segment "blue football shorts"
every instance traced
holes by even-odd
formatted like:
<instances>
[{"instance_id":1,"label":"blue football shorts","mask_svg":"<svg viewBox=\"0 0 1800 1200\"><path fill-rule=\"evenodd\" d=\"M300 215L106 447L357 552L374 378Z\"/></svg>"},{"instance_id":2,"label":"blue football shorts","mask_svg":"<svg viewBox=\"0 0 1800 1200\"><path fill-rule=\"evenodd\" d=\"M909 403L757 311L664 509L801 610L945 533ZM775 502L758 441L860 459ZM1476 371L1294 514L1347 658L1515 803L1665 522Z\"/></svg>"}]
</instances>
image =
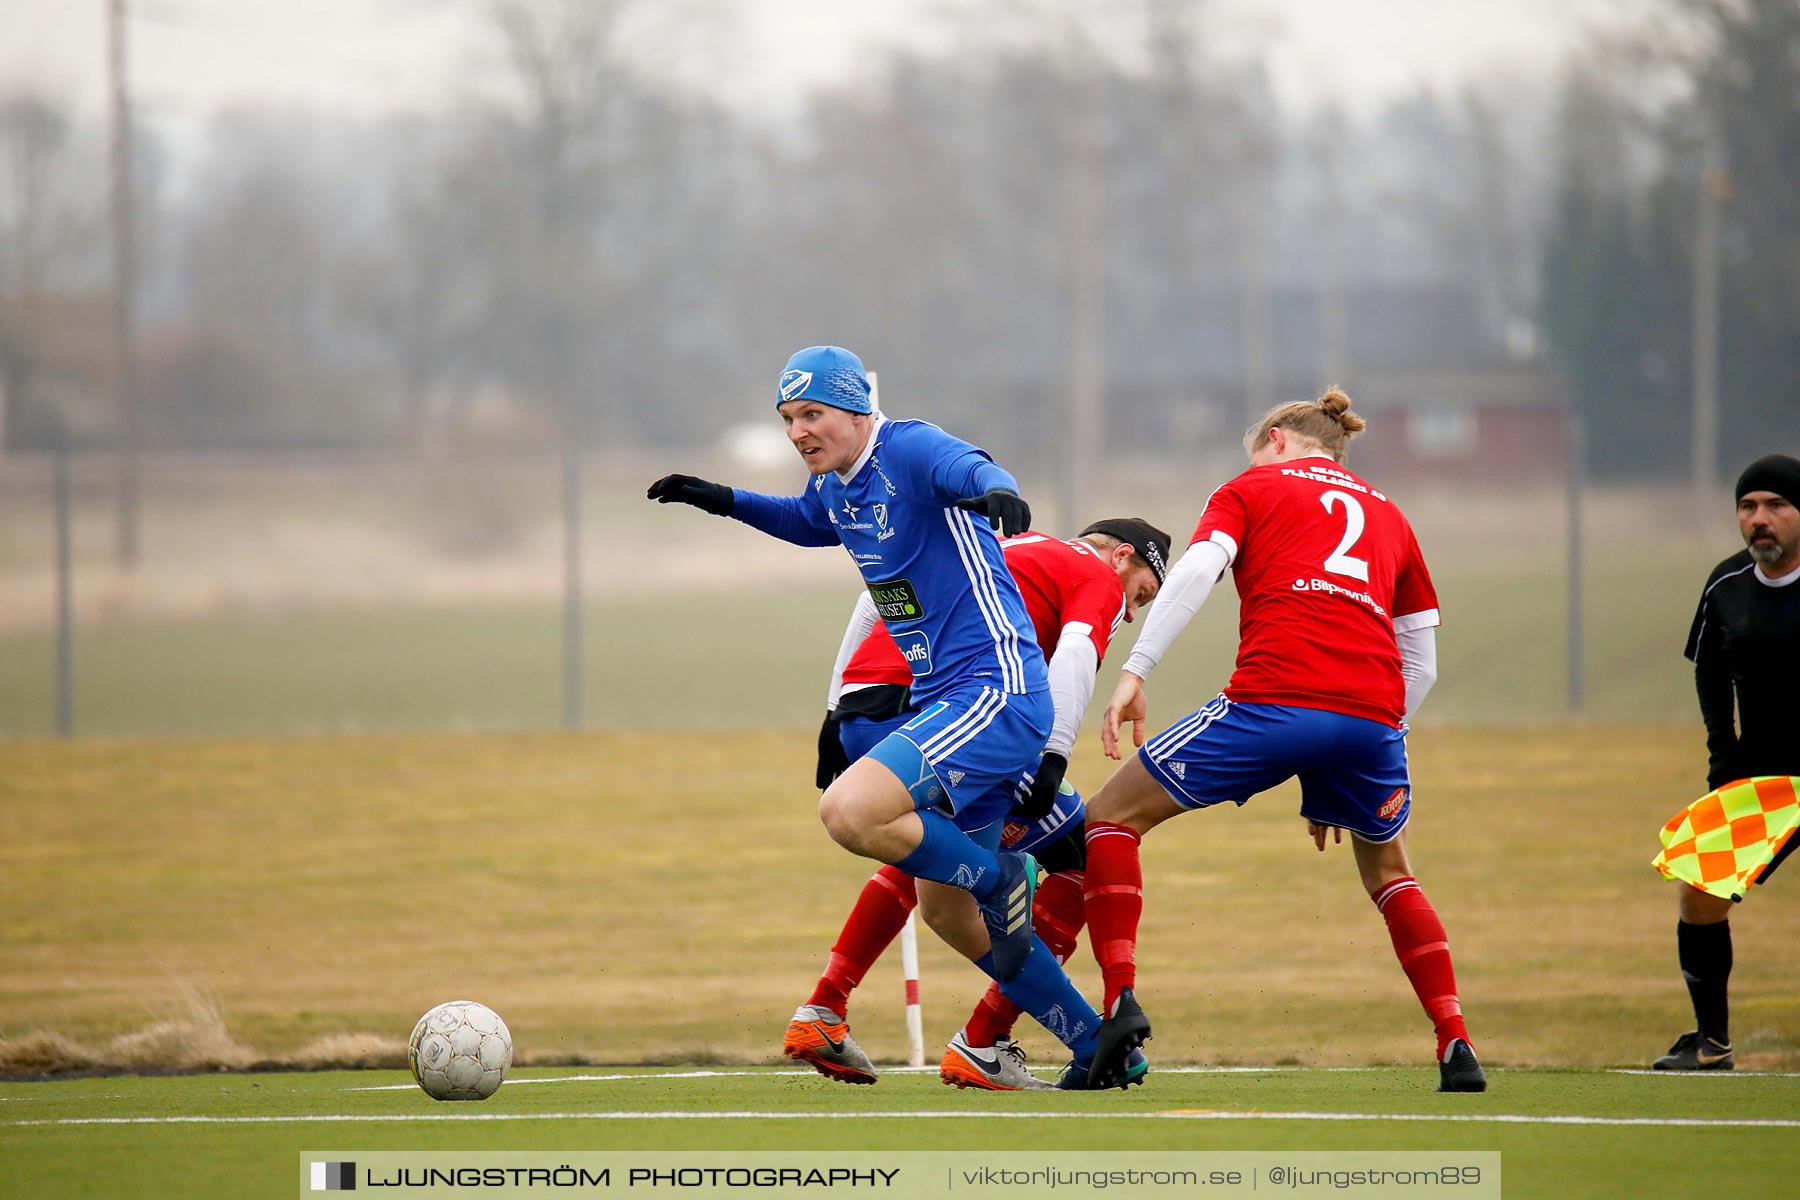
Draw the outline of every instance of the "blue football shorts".
<instances>
[{"instance_id":1,"label":"blue football shorts","mask_svg":"<svg viewBox=\"0 0 1800 1200\"><path fill-rule=\"evenodd\" d=\"M1410 814L1410 786L1403 729L1364 718L1315 709L1275 705L1236 703L1221 695L1148 741L1139 754L1143 765L1179 805L1193 810L1227 802L1243 805L1251 797L1298 775L1302 791L1301 815L1315 824L1342 828L1371 843L1389 842L1402 831Z\"/></svg>"},{"instance_id":2,"label":"blue football shorts","mask_svg":"<svg viewBox=\"0 0 1800 1200\"><path fill-rule=\"evenodd\" d=\"M1086 816L1085 803L1080 794L1065 780L1052 810L1037 822L1027 822L1011 811L1006 817L1000 843L1003 849L1020 853L1034 853L1058 841L1080 827ZM1019 780L1014 793L1014 806L1025 799L1030 789L1031 777Z\"/></svg>"},{"instance_id":3,"label":"blue football shorts","mask_svg":"<svg viewBox=\"0 0 1800 1200\"><path fill-rule=\"evenodd\" d=\"M970 831L1003 819L1018 797L1021 779L1029 779L1039 764L1054 712L1049 692L1007 693L977 684L959 688L920 709L883 722L851 717L840 724L840 737L851 762L870 755L906 783L917 809L934 809L954 818L959 828Z\"/></svg>"}]
</instances>

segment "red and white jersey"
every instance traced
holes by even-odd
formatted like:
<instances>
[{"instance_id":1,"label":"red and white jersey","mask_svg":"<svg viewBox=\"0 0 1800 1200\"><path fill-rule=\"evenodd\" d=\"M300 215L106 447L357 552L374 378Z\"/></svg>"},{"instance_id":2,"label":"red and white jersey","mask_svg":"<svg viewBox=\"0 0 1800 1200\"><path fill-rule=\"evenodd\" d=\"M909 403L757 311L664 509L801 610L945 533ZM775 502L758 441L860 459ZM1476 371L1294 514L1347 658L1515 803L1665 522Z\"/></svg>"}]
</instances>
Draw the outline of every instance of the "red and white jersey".
<instances>
[{"instance_id":1,"label":"red and white jersey","mask_svg":"<svg viewBox=\"0 0 1800 1200\"><path fill-rule=\"evenodd\" d=\"M1253 467L1212 493L1190 544L1209 540L1222 546L1231 562L1240 599L1240 641L1236 669L1224 693L1234 701L1321 709L1401 725L1406 701L1395 633L1440 625L1436 593L1411 526L1392 500L1327 457L1317 456Z\"/></svg>"},{"instance_id":2,"label":"red and white jersey","mask_svg":"<svg viewBox=\"0 0 1800 1200\"><path fill-rule=\"evenodd\" d=\"M1097 663L1104 659L1111 637L1125 617L1125 595L1122 581L1102 554L1084 542L1066 541L1029 531L1001 542L1004 560L1020 589L1041 651L1047 659L1053 652L1065 630L1092 639ZM844 685L893 684L911 685L914 675L884 626L878 625L853 654L843 673Z\"/></svg>"}]
</instances>

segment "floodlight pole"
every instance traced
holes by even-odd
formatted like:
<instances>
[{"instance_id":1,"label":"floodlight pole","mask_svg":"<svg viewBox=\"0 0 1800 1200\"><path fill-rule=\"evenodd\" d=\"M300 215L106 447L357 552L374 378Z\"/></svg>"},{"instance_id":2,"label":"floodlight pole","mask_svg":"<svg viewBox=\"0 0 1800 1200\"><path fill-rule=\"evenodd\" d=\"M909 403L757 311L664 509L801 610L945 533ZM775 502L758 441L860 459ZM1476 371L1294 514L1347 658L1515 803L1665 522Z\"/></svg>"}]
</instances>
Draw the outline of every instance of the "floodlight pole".
<instances>
[{"instance_id":1,"label":"floodlight pole","mask_svg":"<svg viewBox=\"0 0 1800 1200\"><path fill-rule=\"evenodd\" d=\"M565 427L561 469L564 540L564 586L562 723L565 729L578 729L583 722L583 596L581 539L582 459L573 430L574 423L571 419Z\"/></svg>"},{"instance_id":2,"label":"floodlight pole","mask_svg":"<svg viewBox=\"0 0 1800 1200\"><path fill-rule=\"evenodd\" d=\"M1066 434L1062 441L1057 500L1057 522L1069 529L1077 528L1089 498L1093 465L1104 457L1104 303L1105 271L1100 170L1099 82L1089 47L1071 19L1066 35L1068 40L1065 125L1061 164L1065 263L1068 290Z\"/></svg>"},{"instance_id":3,"label":"floodlight pole","mask_svg":"<svg viewBox=\"0 0 1800 1200\"><path fill-rule=\"evenodd\" d=\"M1575 715L1582 712L1585 704L1583 582L1584 558L1583 535L1583 497L1585 482L1585 428L1578 397L1565 396L1565 429L1566 451L1565 483L1567 560L1566 565L1566 692L1568 710Z\"/></svg>"},{"instance_id":4,"label":"floodlight pole","mask_svg":"<svg viewBox=\"0 0 1800 1200\"><path fill-rule=\"evenodd\" d=\"M1322 393L1328 387L1349 386L1349 340L1343 207L1343 144L1346 134L1342 115L1334 107L1327 115L1328 122L1316 146L1322 188L1315 217L1323 248L1315 275L1315 297L1317 336L1318 387Z\"/></svg>"},{"instance_id":5,"label":"floodlight pole","mask_svg":"<svg viewBox=\"0 0 1800 1200\"><path fill-rule=\"evenodd\" d=\"M55 554L56 685L55 698L55 732L58 737L65 738L72 736L73 689L72 536L72 490L70 476L70 458L66 443L60 436L53 456L53 494Z\"/></svg>"},{"instance_id":6,"label":"floodlight pole","mask_svg":"<svg viewBox=\"0 0 1800 1200\"><path fill-rule=\"evenodd\" d=\"M135 390L135 317L134 308L136 268L130 115L127 81L126 0L107 0L109 84L111 99L111 215L113 251L112 328L114 366L113 403L118 432L116 550L119 564L128 570L136 568L139 557L139 477L140 437Z\"/></svg>"},{"instance_id":7,"label":"floodlight pole","mask_svg":"<svg viewBox=\"0 0 1800 1200\"><path fill-rule=\"evenodd\" d=\"M1273 404L1275 367L1272 269L1269 242L1268 187L1259 169L1253 169L1236 183L1239 284L1240 351L1243 363L1243 406L1238 415L1240 428L1256 421Z\"/></svg>"},{"instance_id":8,"label":"floodlight pole","mask_svg":"<svg viewBox=\"0 0 1800 1200\"><path fill-rule=\"evenodd\" d=\"M1692 421L1692 481L1698 513L1709 513L1717 483L1719 432L1719 329L1721 206L1729 196L1730 184L1719 139L1709 135L1704 153L1699 193L1692 291Z\"/></svg>"}]
</instances>

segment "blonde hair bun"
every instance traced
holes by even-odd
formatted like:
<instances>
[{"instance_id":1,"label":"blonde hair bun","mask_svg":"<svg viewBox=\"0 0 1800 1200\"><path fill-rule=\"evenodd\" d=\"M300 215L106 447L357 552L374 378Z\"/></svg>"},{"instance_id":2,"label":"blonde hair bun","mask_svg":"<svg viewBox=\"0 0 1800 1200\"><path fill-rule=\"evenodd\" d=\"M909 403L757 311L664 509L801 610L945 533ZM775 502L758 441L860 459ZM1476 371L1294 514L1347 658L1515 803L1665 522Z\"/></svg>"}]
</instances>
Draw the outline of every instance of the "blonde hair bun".
<instances>
[{"instance_id":1,"label":"blonde hair bun","mask_svg":"<svg viewBox=\"0 0 1800 1200\"><path fill-rule=\"evenodd\" d=\"M1254 453L1257 446L1266 441L1270 429L1279 427L1316 444L1338 462L1343 463L1349 440L1366 429L1366 421L1350 411L1351 399L1339 388L1333 385L1318 401L1295 401L1275 406L1247 431L1244 443L1246 453Z\"/></svg>"},{"instance_id":2,"label":"blonde hair bun","mask_svg":"<svg viewBox=\"0 0 1800 1200\"><path fill-rule=\"evenodd\" d=\"M1346 434L1353 435L1362 431L1367 425L1360 417L1349 411L1352 403L1350 397L1338 387L1332 385L1318 401L1319 408L1342 427Z\"/></svg>"}]
</instances>

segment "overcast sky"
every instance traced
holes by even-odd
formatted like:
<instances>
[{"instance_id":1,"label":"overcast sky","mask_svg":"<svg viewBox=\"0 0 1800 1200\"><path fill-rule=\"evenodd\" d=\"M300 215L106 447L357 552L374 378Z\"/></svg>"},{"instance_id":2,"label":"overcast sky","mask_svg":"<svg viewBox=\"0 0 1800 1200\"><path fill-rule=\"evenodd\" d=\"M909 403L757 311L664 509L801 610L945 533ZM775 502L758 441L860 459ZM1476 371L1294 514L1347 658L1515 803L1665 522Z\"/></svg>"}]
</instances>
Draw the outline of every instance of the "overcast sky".
<instances>
[{"instance_id":1,"label":"overcast sky","mask_svg":"<svg viewBox=\"0 0 1800 1200\"><path fill-rule=\"evenodd\" d=\"M436 106L480 74L484 5L478 0L130 0L131 72L145 120L168 133L191 132L221 107L250 102L364 116ZM1308 105L1330 92L1358 107L1425 84L1452 86L1476 73L1548 74L1586 30L1644 10L1654 0L1212 0L1206 26L1210 40L1238 57L1265 45L1262 57L1285 100ZM685 0L714 33L710 52L646 43L644 51L694 77L748 112L781 112L807 87L850 80L884 44L932 45L946 0ZM105 0L0 0L0 87L22 83L47 88L93 115L102 109Z\"/></svg>"}]
</instances>

